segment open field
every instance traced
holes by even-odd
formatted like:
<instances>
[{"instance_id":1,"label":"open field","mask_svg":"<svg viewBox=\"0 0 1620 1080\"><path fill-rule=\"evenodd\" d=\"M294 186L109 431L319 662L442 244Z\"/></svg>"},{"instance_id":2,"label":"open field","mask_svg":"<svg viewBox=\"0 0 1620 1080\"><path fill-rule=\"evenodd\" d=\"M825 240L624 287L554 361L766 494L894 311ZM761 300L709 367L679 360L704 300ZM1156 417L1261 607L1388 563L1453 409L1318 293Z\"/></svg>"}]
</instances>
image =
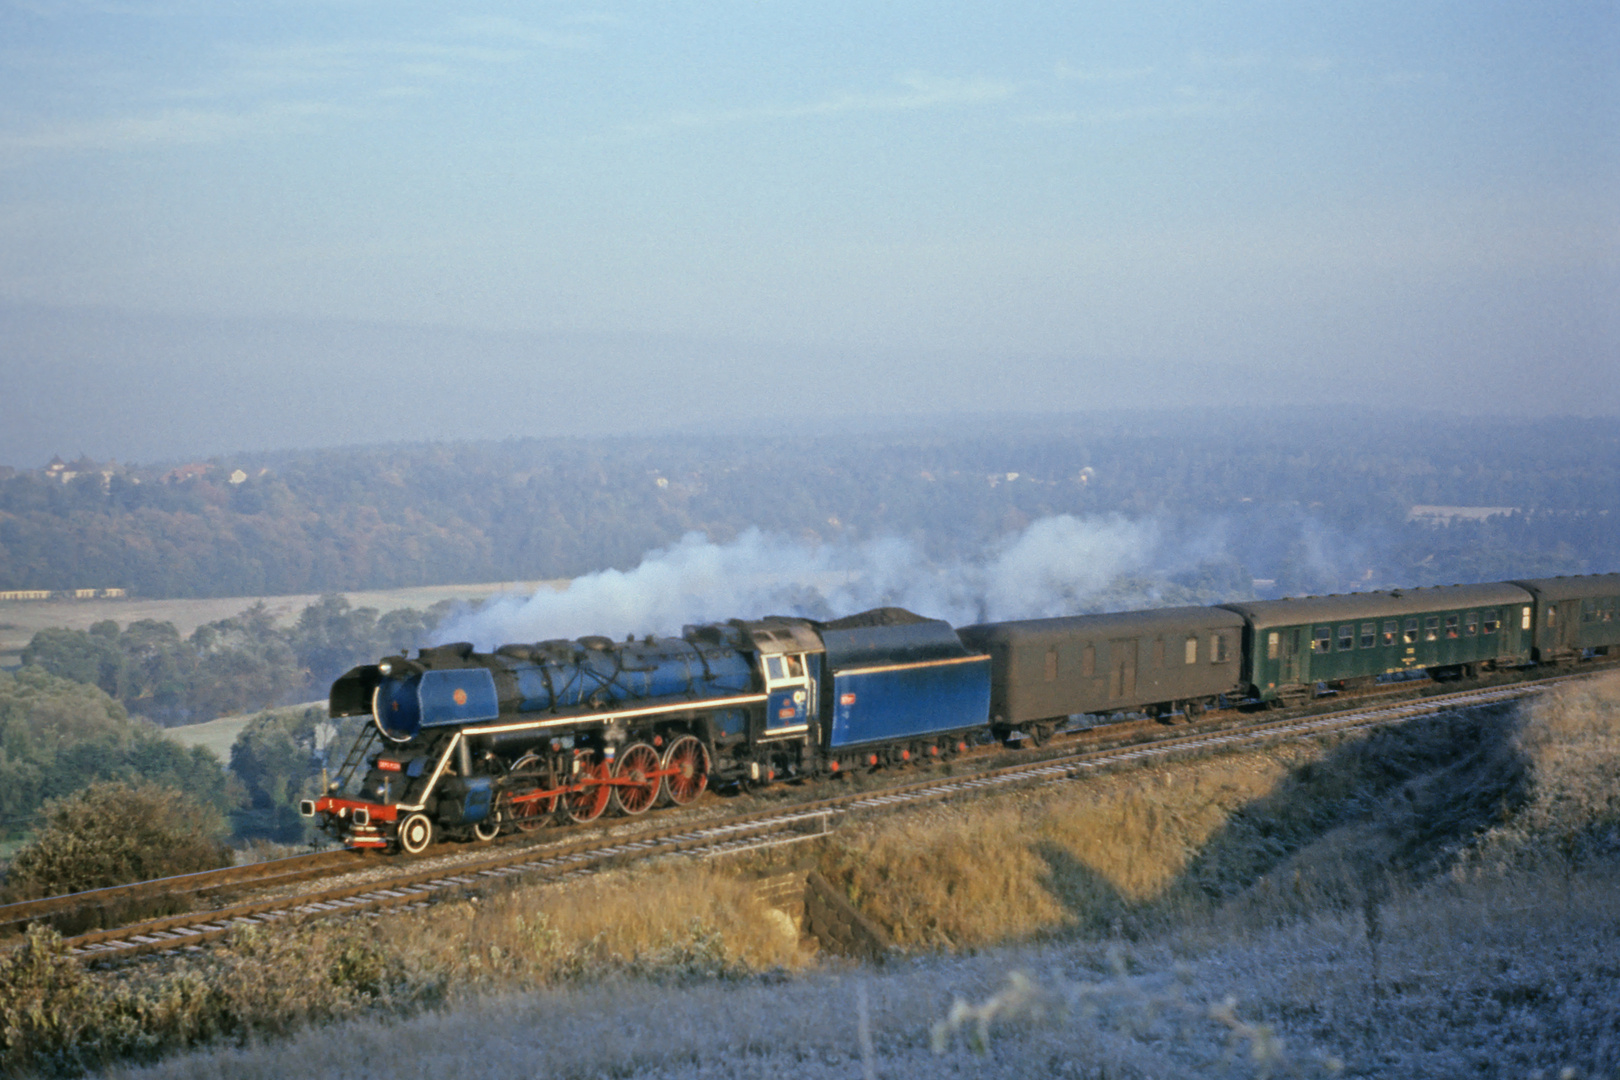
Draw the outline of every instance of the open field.
<instances>
[{"instance_id":1,"label":"open field","mask_svg":"<svg viewBox=\"0 0 1620 1080\"><path fill-rule=\"evenodd\" d=\"M316 593L297 595L165 600L117 599L30 601L0 601L0 667L15 667L19 661L19 654L38 630L54 627L85 630L97 622L111 618L122 626L144 619L172 622L184 637L203 624L233 616L261 600L280 623L294 621L303 609L320 598ZM434 586L345 593L354 607L373 607L382 612L408 607L422 609L446 599L473 602L504 593L528 595L545 586L562 587L567 581L515 581L490 583Z\"/></svg>"},{"instance_id":2,"label":"open field","mask_svg":"<svg viewBox=\"0 0 1620 1080\"><path fill-rule=\"evenodd\" d=\"M221 762L228 763L232 746L239 734L259 712L223 717L199 724L183 725L163 729L164 735L186 747L203 746L214 752ZM284 710L300 711L313 705L325 706L326 702L321 700L301 704L278 707L267 711L279 713Z\"/></svg>"}]
</instances>

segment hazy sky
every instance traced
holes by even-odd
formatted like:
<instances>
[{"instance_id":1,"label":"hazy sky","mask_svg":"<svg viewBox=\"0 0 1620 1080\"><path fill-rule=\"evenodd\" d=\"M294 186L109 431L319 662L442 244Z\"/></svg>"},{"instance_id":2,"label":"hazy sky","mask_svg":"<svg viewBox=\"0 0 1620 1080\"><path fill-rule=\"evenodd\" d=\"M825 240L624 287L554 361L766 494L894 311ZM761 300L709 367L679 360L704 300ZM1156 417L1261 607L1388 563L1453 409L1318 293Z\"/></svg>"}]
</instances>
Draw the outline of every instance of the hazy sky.
<instances>
[{"instance_id":1,"label":"hazy sky","mask_svg":"<svg viewBox=\"0 0 1620 1080\"><path fill-rule=\"evenodd\" d=\"M148 458L320 442L606 430L852 412L1401 401L1479 411L1620 413L1620 17L1613 2L954 4L757 2L425 5L347 0L0 2L0 400L0 463L36 465L53 453Z\"/></svg>"}]
</instances>

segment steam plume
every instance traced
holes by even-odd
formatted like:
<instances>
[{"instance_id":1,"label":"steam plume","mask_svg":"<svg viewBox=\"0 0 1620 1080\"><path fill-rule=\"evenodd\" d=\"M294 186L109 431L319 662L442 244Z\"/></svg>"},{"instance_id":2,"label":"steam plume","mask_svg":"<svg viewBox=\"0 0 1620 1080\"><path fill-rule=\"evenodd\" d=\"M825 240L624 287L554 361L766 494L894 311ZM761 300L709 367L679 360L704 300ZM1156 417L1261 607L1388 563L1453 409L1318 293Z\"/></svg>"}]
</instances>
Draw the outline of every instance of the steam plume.
<instances>
[{"instance_id":1,"label":"steam plume","mask_svg":"<svg viewBox=\"0 0 1620 1080\"><path fill-rule=\"evenodd\" d=\"M676 634L683 624L776 614L828 619L882 605L896 605L959 625L985 621L1053 616L1095 610L1106 593L1109 608L1154 606L1162 602L1151 582L1120 582L1153 566L1160 545L1157 525L1114 517L1081 519L1065 515L1041 519L975 561L931 563L913 543L892 537L851 544L811 544L751 529L729 543L716 544L693 532L672 546L650 552L634 570L604 570L577 578L561 590L543 589L529 597L499 597L447 621L434 636L440 641L469 640L483 650L502 644L590 634Z\"/></svg>"}]
</instances>

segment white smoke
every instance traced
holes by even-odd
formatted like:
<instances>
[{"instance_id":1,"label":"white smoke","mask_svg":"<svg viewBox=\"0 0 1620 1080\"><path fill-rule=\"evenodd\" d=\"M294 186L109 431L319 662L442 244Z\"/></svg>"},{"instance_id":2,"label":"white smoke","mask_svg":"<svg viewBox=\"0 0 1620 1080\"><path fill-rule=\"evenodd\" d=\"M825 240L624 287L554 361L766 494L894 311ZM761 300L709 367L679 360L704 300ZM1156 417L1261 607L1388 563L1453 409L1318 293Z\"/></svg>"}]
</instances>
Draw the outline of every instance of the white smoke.
<instances>
[{"instance_id":1,"label":"white smoke","mask_svg":"<svg viewBox=\"0 0 1620 1080\"><path fill-rule=\"evenodd\" d=\"M977 622L1062 615L1097 609L1093 602L1107 589L1114 606L1153 606L1154 596L1142 590L1120 594L1120 579L1153 565L1160 534L1155 524L1110 517L1086 520L1065 515L1039 520L975 562L934 563L909 541L890 537L853 544L811 544L750 529L730 543L716 544L693 532L672 546L651 552L631 571L606 570L578 577L560 589L545 588L528 597L501 596L447 619L434 634L436 642L469 641L482 650L503 644L588 635L675 634L685 624L777 614L830 619L889 604L960 626Z\"/></svg>"}]
</instances>

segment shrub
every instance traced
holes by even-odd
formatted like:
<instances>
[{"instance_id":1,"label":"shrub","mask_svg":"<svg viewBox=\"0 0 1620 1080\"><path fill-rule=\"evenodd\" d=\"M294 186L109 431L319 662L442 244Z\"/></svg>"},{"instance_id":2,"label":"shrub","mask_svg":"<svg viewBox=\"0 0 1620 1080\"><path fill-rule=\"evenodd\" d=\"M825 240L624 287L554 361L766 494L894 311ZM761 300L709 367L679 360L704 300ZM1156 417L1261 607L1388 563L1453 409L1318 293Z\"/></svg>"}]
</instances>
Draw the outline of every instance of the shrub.
<instances>
[{"instance_id":1,"label":"shrub","mask_svg":"<svg viewBox=\"0 0 1620 1080\"><path fill-rule=\"evenodd\" d=\"M230 854L223 842L225 822L219 812L174 789L151 784L136 786L118 782L101 782L46 804L43 813L45 825L34 842L16 854L7 877L8 891L17 897L62 894L229 865Z\"/></svg>"}]
</instances>

